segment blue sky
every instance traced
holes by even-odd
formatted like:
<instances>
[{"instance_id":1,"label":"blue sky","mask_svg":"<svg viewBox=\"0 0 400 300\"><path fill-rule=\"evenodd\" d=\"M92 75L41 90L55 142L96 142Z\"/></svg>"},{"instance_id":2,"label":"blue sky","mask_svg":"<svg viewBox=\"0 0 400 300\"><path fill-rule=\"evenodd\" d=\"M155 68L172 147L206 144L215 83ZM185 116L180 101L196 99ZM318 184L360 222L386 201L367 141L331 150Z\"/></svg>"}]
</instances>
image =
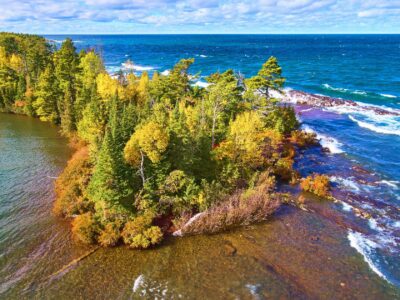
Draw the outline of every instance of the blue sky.
<instances>
[{"instance_id":1,"label":"blue sky","mask_svg":"<svg viewBox=\"0 0 400 300\"><path fill-rule=\"evenodd\" d=\"M0 31L6 31L49 34L56 33L84 33L88 34L99 33L257 33L400 33L400 0L321 0L317 1L307 0L153 0L7 0L0 0Z\"/></svg>"}]
</instances>

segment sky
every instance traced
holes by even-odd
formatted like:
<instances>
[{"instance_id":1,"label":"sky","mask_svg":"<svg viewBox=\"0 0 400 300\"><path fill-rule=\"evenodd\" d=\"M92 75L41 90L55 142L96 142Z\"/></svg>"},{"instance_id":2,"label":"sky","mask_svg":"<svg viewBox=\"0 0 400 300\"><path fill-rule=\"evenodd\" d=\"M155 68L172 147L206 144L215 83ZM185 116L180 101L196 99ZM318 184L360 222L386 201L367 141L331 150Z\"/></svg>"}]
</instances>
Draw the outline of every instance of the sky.
<instances>
[{"instance_id":1,"label":"sky","mask_svg":"<svg viewBox=\"0 0 400 300\"><path fill-rule=\"evenodd\" d=\"M45 34L144 34L205 33L351 33L400 33L400 0L258 0L63 0L0 0L0 31L6 31Z\"/></svg>"}]
</instances>

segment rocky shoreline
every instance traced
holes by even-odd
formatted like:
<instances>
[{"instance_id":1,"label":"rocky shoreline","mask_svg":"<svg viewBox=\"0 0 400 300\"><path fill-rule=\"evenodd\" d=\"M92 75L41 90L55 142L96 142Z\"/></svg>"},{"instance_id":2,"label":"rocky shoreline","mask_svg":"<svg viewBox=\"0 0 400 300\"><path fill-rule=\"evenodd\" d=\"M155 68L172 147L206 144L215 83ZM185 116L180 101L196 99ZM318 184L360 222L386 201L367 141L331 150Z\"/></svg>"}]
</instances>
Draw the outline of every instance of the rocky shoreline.
<instances>
[{"instance_id":1,"label":"rocky shoreline","mask_svg":"<svg viewBox=\"0 0 400 300\"><path fill-rule=\"evenodd\" d=\"M372 111L379 115L385 115L400 116L400 112L395 111L390 109L384 109L376 106L370 105L361 105L356 102L349 100L321 95L308 93L302 91L296 90L286 90L284 94L274 93L273 96L283 101L283 102L301 105L305 105L315 107L332 107L345 106L354 108L365 111Z\"/></svg>"}]
</instances>

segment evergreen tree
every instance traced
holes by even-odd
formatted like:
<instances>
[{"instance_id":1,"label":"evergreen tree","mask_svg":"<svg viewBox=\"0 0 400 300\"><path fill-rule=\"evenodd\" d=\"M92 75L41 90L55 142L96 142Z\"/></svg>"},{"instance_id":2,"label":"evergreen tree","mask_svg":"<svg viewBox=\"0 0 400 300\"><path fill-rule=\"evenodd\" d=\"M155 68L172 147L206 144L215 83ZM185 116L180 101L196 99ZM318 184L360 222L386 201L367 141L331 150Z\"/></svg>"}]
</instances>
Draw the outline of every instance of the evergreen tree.
<instances>
[{"instance_id":1,"label":"evergreen tree","mask_svg":"<svg viewBox=\"0 0 400 300\"><path fill-rule=\"evenodd\" d=\"M54 75L54 69L50 64L41 75L37 86L37 90L35 93L36 99L33 104L36 114L42 121L49 121L54 123L58 123L60 119L57 104L57 100L59 96L59 93L56 79Z\"/></svg>"},{"instance_id":2,"label":"evergreen tree","mask_svg":"<svg viewBox=\"0 0 400 300\"><path fill-rule=\"evenodd\" d=\"M61 120L62 130L66 135L76 129L75 120L75 114L74 107L76 99L76 75L78 72L78 55L71 39L67 38L62 44L59 50L54 53L55 72L60 89L63 93L63 96L58 99L58 108L61 113Z\"/></svg>"},{"instance_id":3,"label":"evergreen tree","mask_svg":"<svg viewBox=\"0 0 400 300\"><path fill-rule=\"evenodd\" d=\"M245 81L246 85L249 90L251 94L257 93L262 95L269 100L270 95L270 91L274 90L280 92L282 91L283 86L286 79L282 75L282 70L278 63L278 61L275 57L271 56L262 66L257 75Z\"/></svg>"}]
</instances>

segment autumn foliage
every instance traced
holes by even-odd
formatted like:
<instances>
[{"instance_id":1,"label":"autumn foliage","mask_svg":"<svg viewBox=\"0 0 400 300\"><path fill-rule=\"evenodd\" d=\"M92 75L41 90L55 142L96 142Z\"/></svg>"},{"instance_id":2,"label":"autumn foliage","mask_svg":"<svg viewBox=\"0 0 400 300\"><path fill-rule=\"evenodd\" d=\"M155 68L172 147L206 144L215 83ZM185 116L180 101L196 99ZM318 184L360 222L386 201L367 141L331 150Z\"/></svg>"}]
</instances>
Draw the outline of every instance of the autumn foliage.
<instances>
[{"instance_id":1,"label":"autumn foliage","mask_svg":"<svg viewBox=\"0 0 400 300\"><path fill-rule=\"evenodd\" d=\"M331 194L329 193L330 189L330 186L329 177L325 175L315 174L314 174L302 179L300 185L301 189L304 191L310 192L318 196L323 197L327 197Z\"/></svg>"}]
</instances>

